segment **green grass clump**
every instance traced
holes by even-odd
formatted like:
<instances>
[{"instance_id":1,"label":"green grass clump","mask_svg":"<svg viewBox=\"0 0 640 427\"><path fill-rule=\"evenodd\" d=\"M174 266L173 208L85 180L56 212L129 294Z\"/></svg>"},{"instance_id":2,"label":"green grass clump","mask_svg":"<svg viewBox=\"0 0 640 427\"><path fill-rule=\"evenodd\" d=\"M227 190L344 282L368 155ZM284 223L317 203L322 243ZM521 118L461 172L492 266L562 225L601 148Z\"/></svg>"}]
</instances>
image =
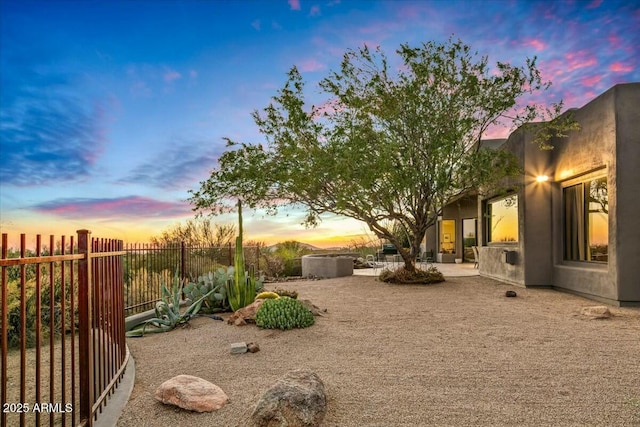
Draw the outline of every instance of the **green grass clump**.
<instances>
[{"instance_id":1,"label":"green grass clump","mask_svg":"<svg viewBox=\"0 0 640 427\"><path fill-rule=\"evenodd\" d=\"M287 297L281 297L277 299L268 299L261 305L256 314L256 326L267 329L278 329L287 330L295 328L304 328L313 325L315 320L313 314L298 300Z\"/></svg>"}]
</instances>

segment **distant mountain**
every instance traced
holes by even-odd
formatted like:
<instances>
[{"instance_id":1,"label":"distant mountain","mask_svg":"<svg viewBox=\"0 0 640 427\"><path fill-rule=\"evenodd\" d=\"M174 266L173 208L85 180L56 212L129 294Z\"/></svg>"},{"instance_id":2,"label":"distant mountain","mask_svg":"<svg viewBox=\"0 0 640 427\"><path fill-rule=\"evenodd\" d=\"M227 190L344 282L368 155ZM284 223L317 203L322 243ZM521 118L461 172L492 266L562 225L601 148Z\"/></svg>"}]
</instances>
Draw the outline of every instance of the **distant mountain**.
<instances>
[{"instance_id":1,"label":"distant mountain","mask_svg":"<svg viewBox=\"0 0 640 427\"><path fill-rule=\"evenodd\" d=\"M295 241L302 248L307 249L313 251L324 250L321 248L319 248L310 244ZM268 250L272 252L277 250L281 244L282 243L278 243L267 247Z\"/></svg>"}]
</instances>

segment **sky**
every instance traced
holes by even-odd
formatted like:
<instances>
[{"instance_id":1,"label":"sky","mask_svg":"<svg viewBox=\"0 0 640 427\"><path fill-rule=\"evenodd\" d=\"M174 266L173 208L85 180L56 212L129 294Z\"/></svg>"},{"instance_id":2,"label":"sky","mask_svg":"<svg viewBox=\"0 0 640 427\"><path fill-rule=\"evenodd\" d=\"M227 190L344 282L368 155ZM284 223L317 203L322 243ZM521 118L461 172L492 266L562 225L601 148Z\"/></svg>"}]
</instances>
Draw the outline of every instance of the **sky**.
<instances>
[{"instance_id":1,"label":"sky","mask_svg":"<svg viewBox=\"0 0 640 427\"><path fill-rule=\"evenodd\" d=\"M263 142L250 113L265 107L286 81L286 73L294 64L301 71L311 98L318 96L317 82L338 67L346 49L380 46L390 58L401 43L443 42L453 35L490 60L522 65L527 57L537 56L542 77L554 84L538 101L549 104L563 99L566 108L582 106L617 83L640 82L640 2L593 0L581 1L430 1L278 0L263 1L171 0L0 0L0 230L14 240L19 234L72 235L79 229L89 229L95 237L123 239L127 243L143 243L166 229L193 217L188 190L197 190L225 149L224 137L243 142ZM291 208L274 217L260 212L244 213L245 239L271 243L297 239L321 247L345 245L368 232L363 222L328 215L315 230L302 227L303 211ZM507 137L509 128L494 129L489 137ZM216 218L219 223L235 223L235 215Z\"/></svg>"}]
</instances>

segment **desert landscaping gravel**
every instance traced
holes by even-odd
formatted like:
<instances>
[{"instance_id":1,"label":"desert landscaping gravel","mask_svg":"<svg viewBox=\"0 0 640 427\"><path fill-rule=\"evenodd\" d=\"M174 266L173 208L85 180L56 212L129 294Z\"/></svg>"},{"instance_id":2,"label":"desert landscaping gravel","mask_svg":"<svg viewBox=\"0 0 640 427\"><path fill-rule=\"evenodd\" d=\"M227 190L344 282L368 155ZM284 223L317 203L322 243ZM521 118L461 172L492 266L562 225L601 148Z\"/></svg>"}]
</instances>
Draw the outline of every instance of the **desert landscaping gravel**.
<instances>
[{"instance_id":1,"label":"desert landscaping gravel","mask_svg":"<svg viewBox=\"0 0 640 427\"><path fill-rule=\"evenodd\" d=\"M603 304L550 289L522 289L479 276L452 278L443 283L428 286L383 284L373 277L355 276L346 278L281 283L276 286L298 291L300 299L308 299L328 312L309 328L287 331L262 330L253 325L238 327L203 316L190 321L190 326L166 333L127 339L137 366L134 390L117 425L123 426L191 425L225 427L246 425L257 400L280 376L295 368L311 368L325 383L328 404L323 426L640 426L640 308L611 308L611 319L592 320L580 315L581 308ZM231 399L225 407L214 413L194 413L158 403L152 395L161 382L180 374L196 375L221 387ZM231 354L230 345L236 342L256 342L260 348L258 353ZM517 298L505 298L505 290L516 290Z\"/></svg>"}]
</instances>

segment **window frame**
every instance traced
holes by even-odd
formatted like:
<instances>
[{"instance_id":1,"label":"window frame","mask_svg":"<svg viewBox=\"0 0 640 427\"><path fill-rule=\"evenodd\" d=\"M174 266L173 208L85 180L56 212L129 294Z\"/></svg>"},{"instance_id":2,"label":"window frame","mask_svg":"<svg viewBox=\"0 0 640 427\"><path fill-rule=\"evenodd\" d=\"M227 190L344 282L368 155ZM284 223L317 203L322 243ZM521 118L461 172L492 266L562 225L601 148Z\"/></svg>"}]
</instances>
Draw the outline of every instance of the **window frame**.
<instances>
[{"instance_id":1,"label":"window frame","mask_svg":"<svg viewBox=\"0 0 640 427\"><path fill-rule=\"evenodd\" d=\"M484 209L485 217L484 223L486 231L484 241L485 239L487 245L517 245L520 240L520 222L519 211L520 197L517 192L511 192L511 193L486 200ZM507 241L491 241L492 235L491 229L492 223L492 217L491 206L496 203L512 197L516 198L516 239Z\"/></svg>"},{"instance_id":2,"label":"window frame","mask_svg":"<svg viewBox=\"0 0 640 427\"><path fill-rule=\"evenodd\" d=\"M605 260L595 260L591 259L591 248L589 224L590 224L589 211L589 205L590 201L586 194L588 186L591 182L604 179L608 194L609 185L607 170L602 168L597 170L576 176L562 182L561 191L562 221L561 225L562 235L562 261L565 263L576 263L580 265L608 265L609 245L609 225L610 223L607 211L607 251ZM582 228L579 232L583 234L584 254L585 259L574 259L568 257L568 250L567 241L568 237L567 224L567 189L580 186L581 190L582 206ZM580 247L576 250L580 253ZM608 195L607 196L607 205L608 203Z\"/></svg>"}]
</instances>

